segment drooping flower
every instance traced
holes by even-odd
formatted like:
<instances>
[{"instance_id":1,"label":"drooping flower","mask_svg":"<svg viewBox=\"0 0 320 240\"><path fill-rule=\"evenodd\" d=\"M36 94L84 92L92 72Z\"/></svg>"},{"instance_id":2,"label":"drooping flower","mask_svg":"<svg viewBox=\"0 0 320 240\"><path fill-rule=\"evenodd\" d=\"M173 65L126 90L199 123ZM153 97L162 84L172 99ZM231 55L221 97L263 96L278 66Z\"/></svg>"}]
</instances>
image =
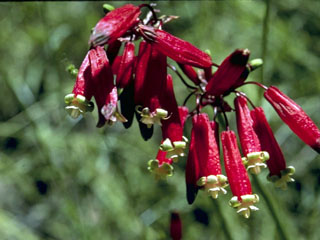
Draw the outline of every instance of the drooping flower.
<instances>
[{"instance_id":1,"label":"drooping flower","mask_svg":"<svg viewBox=\"0 0 320 240\"><path fill-rule=\"evenodd\" d=\"M108 13L107 12L106 16L99 21L94 28L92 33L90 37L89 44L93 46L103 45L107 43L110 44L125 34L125 33L139 22L138 18L141 13L140 8L131 4L127 4Z\"/></svg>"},{"instance_id":2,"label":"drooping flower","mask_svg":"<svg viewBox=\"0 0 320 240\"><path fill-rule=\"evenodd\" d=\"M186 146L188 140L183 136L183 130L182 121L181 121L178 107L174 93L172 77L169 73L167 76L166 87L165 91L161 99L162 107L169 113L169 117L161 120L162 126L161 125L162 132L162 136L164 140L160 147L160 149L167 152L167 158L171 158L175 161L178 156L184 156L184 150Z\"/></svg>"},{"instance_id":3,"label":"drooping flower","mask_svg":"<svg viewBox=\"0 0 320 240\"><path fill-rule=\"evenodd\" d=\"M89 112L93 111L94 106L92 102L90 102L93 93L92 93L94 85L92 80L91 73L89 57L89 51L83 61L79 69L77 77L72 93L65 96L65 103L67 104L66 109L71 117L75 118L79 117L79 115L89 111Z\"/></svg>"},{"instance_id":4,"label":"drooping flower","mask_svg":"<svg viewBox=\"0 0 320 240\"><path fill-rule=\"evenodd\" d=\"M198 157L196 151L195 131L191 130L191 139L190 143L188 156L185 169L186 192L187 201L190 205L191 204L195 201L199 188L197 184L198 178L199 180L200 173Z\"/></svg>"},{"instance_id":5,"label":"drooping flower","mask_svg":"<svg viewBox=\"0 0 320 240\"><path fill-rule=\"evenodd\" d=\"M313 121L311 119L304 111L300 106L274 86L271 86L265 91L264 96L274 108L280 117L290 128L299 138L316 151L320 154L320 131Z\"/></svg>"},{"instance_id":6,"label":"drooping flower","mask_svg":"<svg viewBox=\"0 0 320 240\"><path fill-rule=\"evenodd\" d=\"M182 224L179 213L175 211L171 213L170 226L170 235L172 239L173 240L181 240L182 238Z\"/></svg>"},{"instance_id":7,"label":"drooping flower","mask_svg":"<svg viewBox=\"0 0 320 240\"><path fill-rule=\"evenodd\" d=\"M257 174L261 171L261 167L265 168L267 166L264 162L269 159L269 154L265 151L261 151L261 147L260 144L259 139L253 128L253 121L250 115L250 111L247 105L247 101L246 97L240 95L235 98L235 104L237 124L237 128L240 140L242 151L244 155L243 160L248 170L252 173Z\"/></svg>"},{"instance_id":8,"label":"drooping flower","mask_svg":"<svg viewBox=\"0 0 320 240\"><path fill-rule=\"evenodd\" d=\"M89 51L89 57L91 69L91 74L94 84L93 95L97 104L99 117L99 120L96 127L102 127L108 119L106 119L101 110L104 106L109 104L108 96L111 92L115 86L113 80L113 75L112 70L110 65L105 51L103 47L99 46Z\"/></svg>"},{"instance_id":9,"label":"drooping flower","mask_svg":"<svg viewBox=\"0 0 320 240\"><path fill-rule=\"evenodd\" d=\"M147 71L149 59L151 55L151 51L152 49L150 44L149 44L145 41L141 41L137 58L137 62L135 70L134 91L134 99L135 105L140 106L138 105L142 106L144 102L144 94L143 89ZM153 134L153 125L149 126L148 126L140 121L142 117L141 118L141 113L135 112L136 113L136 117L138 121L140 132L145 141L151 138Z\"/></svg>"},{"instance_id":10,"label":"drooping flower","mask_svg":"<svg viewBox=\"0 0 320 240\"><path fill-rule=\"evenodd\" d=\"M225 94L236 86L238 86L238 81L242 74L245 70L249 58L250 52L248 49L237 49L224 60L221 64L208 82L206 88L207 94L217 96Z\"/></svg>"},{"instance_id":11,"label":"drooping flower","mask_svg":"<svg viewBox=\"0 0 320 240\"><path fill-rule=\"evenodd\" d=\"M117 87L121 88L125 88L130 82L131 78L132 79L134 63L134 54L135 46L133 42L127 42L125 45L123 53L119 66L117 73L116 79L116 83Z\"/></svg>"},{"instance_id":12,"label":"drooping flower","mask_svg":"<svg viewBox=\"0 0 320 240\"><path fill-rule=\"evenodd\" d=\"M167 82L167 63L166 56L156 50L152 47L150 55L148 61L147 70L144 78L140 80L142 82L141 85L140 92L144 94L138 97L140 101L135 103L138 105L137 111L140 113L141 117L140 121L150 127L154 124L162 125L161 120L168 118L168 111L165 106L165 98L162 96L166 94ZM140 93L135 92L135 95Z\"/></svg>"},{"instance_id":13,"label":"drooping flower","mask_svg":"<svg viewBox=\"0 0 320 240\"><path fill-rule=\"evenodd\" d=\"M221 132L221 140L223 151L224 160L225 168L229 183L233 196L229 202L231 206L238 209L237 213L239 213L245 217L245 218L249 218L250 214L250 210L255 211L259 209L252 205L259 201L258 195L252 194L252 190L250 181L246 170L244 165L243 165L239 149L238 148L236 136L234 132L230 130Z\"/></svg>"},{"instance_id":14,"label":"drooping flower","mask_svg":"<svg viewBox=\"0 0 320 240\"><path fill-rule=\"evenodd\" d=\"M220 191L226 195L226 190L224 189L227 185L227 178L222 174L221 170L219 153L218 146L216 142L215 135L209 121L208 115L204 113L193 115L192 121L193 125L192 131L194 132L194 143L195 151L197 156L197 160L199 164L199 178L197 182L197 186L204 188L205 191L214 198L217 198Z\"/></svg>"},{"instance_id":15,"label":"drooping flower","mask_svg":"<svg viewBox=\"0 0 320 240\"><path fill-rule=\"evenodd\" d=\"M294 167L291 166L287 167L285 159L279 145L276 140L274 136L271 128L266 119L263 109L261 107L257 107L251 110L251 114L253 121L253 127L255 131L259 138L261 145L261 149L267 151L270 157L268 161L267 160L267 164L269 171L268 180L274 182L276 186L286 190L287 182L291 182L295 180L291 176L295 171Z\"/></svg>"},{"instance_id":16,"label":"drooping flower","mask_svg":"<svg viewBox=\"0 0 320 240\"><path fill-rule=\"evenodd\" d=\"M164 179L168 176L172 176L173 174L173 168L172 163L173 163L172 159L168 158L166 158L166 152L159 149L157 154L156 159L149 160L148 165L148 170L153 173L155 174L155 178L158 179Z\"/></svg>"},{"instance_id":17,"label":"drooping flower","mask_svg":"<svg viewBox=\"0 0 320 240\"><path fill-rule=\"evenodd\" d=\"M191 65L192 66L202 68L206 68L211 67L212 63L211 58L208 54L200 50L190 43L186 41L176 37L169 33L165 31L151 27L143 25L139 25L140 29L146 37L157 50L175 61L181 64Z\"/></svg>"}]
</instances>

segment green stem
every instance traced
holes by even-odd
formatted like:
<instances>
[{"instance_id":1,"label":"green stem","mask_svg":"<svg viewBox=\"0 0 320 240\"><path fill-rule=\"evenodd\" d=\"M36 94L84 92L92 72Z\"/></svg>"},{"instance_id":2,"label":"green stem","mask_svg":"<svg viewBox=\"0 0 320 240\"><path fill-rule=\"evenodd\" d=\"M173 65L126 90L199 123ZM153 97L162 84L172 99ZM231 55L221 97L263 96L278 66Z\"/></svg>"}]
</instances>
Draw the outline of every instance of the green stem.
<instances>
[{"instance_id":1,"label":"green stem","mask_svg":"<svg viewBox=\"0 0 320 240\"><path fill-rule=\"evenodd\" d=\"M212 201L216 209L216 213L218 214L219 218L221 224L220 225L225 235L226 239L232 240L233 239L232 236L231 232L223 215L221 211L219 202L216 200L214 200Z\"/></svg>"},{"instance_id":2,"label":"green stem","mask_svg":"<svg viewBox=\"0 0 320 240\"><path fill-rule=\"evenodd\" d=\"M285 230L285 228L280 220L278 213L276 210L275 205L270 194L263 186L256 175L252 175L256 188L257 188L264 199L267 205L271 215L274 220L275 223L279 234L282 240L289 240L290 238L288 234Z\"/></svg>"}]
</instances>

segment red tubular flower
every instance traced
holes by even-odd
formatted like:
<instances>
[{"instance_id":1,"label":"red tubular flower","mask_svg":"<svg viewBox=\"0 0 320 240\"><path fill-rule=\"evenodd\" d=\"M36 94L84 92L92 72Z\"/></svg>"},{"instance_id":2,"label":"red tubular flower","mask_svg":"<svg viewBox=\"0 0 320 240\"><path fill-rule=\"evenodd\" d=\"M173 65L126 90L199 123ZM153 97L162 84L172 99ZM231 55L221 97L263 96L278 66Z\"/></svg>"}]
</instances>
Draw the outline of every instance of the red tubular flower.
<instances>
[{"instance_id":1,"label":"red tubular flower","mask_svg":"<svg viewBox=\"0 0 320 240\"><path fill-rule=\"evenodd\" d=\"M134 101L135 105L140 106L138 105L142 106L144 102L144 95L145 93L143 92L144 88L143 88L147 72L148 64L152 49L150 44L149 44L145 41L141 41L139 48L139 51L136 63L135 71L134 92ZM149 127L140 121L141 119L141 114L137 112L136 113L136 117L138 121L139 125L140 132L145 141L152 137L153 133L153 125L149 126Z\"/></svg>"},{"instance_id":2,"label":"red tubular flower","mask_svg":"<svg viewBox=\"0 0 320 240\"><path fill-rule=\"evenodd\" d=\"M153 44L157 50L161 51L165 55L171 58L177 62L183 64L191 65L195 67L204 68L211 67L212 64L211 57L207 54L194 46L188 42L174 36L160 29L156 29L156 38Z\"/></svg>"},{"instance_id":3,"label":"red tubular flower","mask_svg":"<svg viewBox=\"0 0 320 240\"><path fill-rule=\"evenodd\" d=\"M308 115L304 112L302 108L291 99L283 93L277 88L272 86L265 91L264 96L274 108L280 117L291 129L299 138L316 151L320 154L320 131L318 128Z\"/></svg>"},{"instance_id":4,"label":"red tubular flower","mask_svg":"<svg viewBox=\"0 0 320 240\"><path fill-rule=\"evenodd\" d=\"M191 139L189 149L188 157L185 170L186 190L186 195L188 203L191 204L193 203L197 195L199 188L197 184L200 175L199 170L199 164L196 147L195 135L195 131L193 129L191 132Z\"/></svg>"},{"instance_id":5,"label":"red tubular flower","mask_svg":"<svg viewBox=\"0 0 320 240\"><path fill-rule=\"evenodd\" d=\"M218 122L214 121L210 121L210 125L212 130L213 130L215 138L215 140L217 144L218 151L220 151L220 147L219 134L219 126Z\"/></svg>"},{"instance_id":6,"label":"red tubular flower","mask_svg":"<svg viewBox=\"0 0 320 240\"><path fill-rule=\"evenodd\" d=\"M189 111L187 107L185 106L178 106L179 116L181 121L181 125L183 129L185 124L185 123L188 117Z\"/></svg>"},{"instance_id":7,"label":"red tubular flower","mask_svg":"<svg viewBox=\"0 0 320 240\"><path fill-rule=\"evenodd\" d=\"M147 71L141 87L141 91L144 95L139 97L140 103L137 108L138 113L140 113L141 117L141 122L145 124L149 127L156 123L161 125L161 120L168 119L168 111L165 106L165 101L162 96L166 93L167 75L167 61L166 56L156 50L157 49L151 48L151 54L148 61Z\"/></svg>"},{"instance_id":8,"label":"red tubular flower","mask_svg":"<svg viewBox=\"0 0 320 240\"><path fill-rule=\"evenodd\" d=\"M180 217L178 212L173 212L171 213L170 230L170 235L172 239L173 240L181 240L182 238L182 225Z\"/></svg>"},{"instance_id":9,"label":"red tubular flower","mask_svg":"<svg viewBox=\"0 0 320 240\"><path fill-rule=\"evenodd\" d=\"M134 80L135 86L135 92L134 96L136 105L140 105L143 104L144 100L144 94L143 89L146 77L149 59L150 59L152 49L151 44L150 44L145 41L141 41L139 48L139 50L137 60L137 65L135 69L135 82Z\"/></svg>"},{"instance_id":10,"label":"red tubular flower","mask_svg":"<svg viewBox=\"0 0 320 240\"><path fill-rule=\"evenodd\" d=\"M173 174L173 172L172 159L168 158L166 158L166 152L159 149L155 160L150 160L148 163L148 170L153 173L155 174L156 179L164 179L168 176L172 176Z\"/></svg>"},{"instance_id":11,"label":"red tubular flower","mask_svg":"<svg viewBox=\"0 0 320 240\"><path fill-rule=\"evenodd\" d=\"M139 25L139 27L146 39L150 41L155 48L160 52L169 57L175 61L181 64L191 65L192 66L202 68L206 68L211 67L212 63L210 56L196 47L190 43L174 36L164 31L159 29L155 29L149 26Z\"/></svg>"},{"instance_id":12,"label":"red tubular flower","mask_svg":"<svg viewBox=\"0 0 320 240\"><path fill-rule=\"evenodd\" d=\"M121 122L126 122L127 120L123 115L119 113L117 104L118 98L118 96L117 87L113 87L112 91L109 93L106 99L106 101L104 105L101 110L101 114L102 114L109 125L111 125L117 121L117 120Z\"/></svg>"},{"instance_id":13,"label":"red tubular flower","mask_svg":"<svg viewBox=\"0 0 320 240\"><path fill-rule=\"evenodd\" d=\"M93 94L95 98L98 108L99 120L96 127L102 127L108 119L107 120L101 111L105 104L109 105L108 95L110 94L114 87L112 70L107 57L105 51L103 47L99 46L95 48L90 50L89 55L90 64L91 68L91 75L95 86L93 90Z\"/></svg>"},{"instance_id":14,"label":"red tubular flower","mask_svg":"<svg viewBox=\"0 0 320 240\"><path fill-rule=\"evenodd\" d=\"M207 94L217 96L224 94L234 88L237 84L237 82L244 71L249 58L250 52L248 49L237 49L224 60L218 68L218 70L214 73L212 77L208 82L206 88Z\"/></svg>"},{"instance_id":15,"label":"red tubular flower","mask_svg":"<svg viewBox=\"0 0 320 240\"><path fill-rule=\"evenodd\" d=\"M290 177L295 171L294 167L290 166L286 168L286 163L282 152L279 145L276 140L274 136L271 128L267 121L263 110L260 106L251 111L251 116L253 120L253 127L255 131L259 138L261 145L261 149L267 151L270 157L268 161L267 160L267 164L269 171L268 180L275 182L275 185L284 189L287 187L287 182L291 182L295 180Z\"/></svg>"},{"instance_id":16,"label":"red tubular flower","mask_svg":"<svg viewBox=\"0 0 320 240\"><path fill-rule=\"evenodd\" d=\"M269 153L261 150L259 139L253 128L253 121L250 115L250 111L247 105L247 99L243 96L237 96L235 99L235 107L236 111L237 127L241 145L244 156L243 161L247 168L252 173L257 174L261 171L260 167L265 167L267 166L264 162L269 159Z\"/></svg>"},{"instance_id":17,"label":"red tubular flower","mask_svg":"<svg viewBox=\"0 0 320 240\"><path fill-rule=\"evenodd\" d=\"M230 131L223 131L221 134L221 141L222 143L224 160L226 172L229 182L232 193L234 195L229 202L232 207L238 208L237 212L241 214L247 219L250 215L250 210L258 210L258 208L252 205L260 200L257 194L252 194L251 184L247 173L245 167L242 162L241 156L238 148L236 136L234 132L229 130Z\"/></svg>"},{"instance_id":18,"label":"red tubular flower","mask_svg":"<svg viewBox=\"0 0 320 240\"><path fill-rule=\"evenodd\" d=\"M65 103L69 106L66 106L66 110L67 110L71 117L76 118L81 114L83 114L88 111L93 111L94 106L92 102L90 102L93 93L92 92L93 84L91 74L90 63L89 58L89 54L88 52L80 67L74 87L72 93L65 96Z\"/></svg>"},{"instance_id":19,"label":"red tubular flower","mask_svg":"<svg viewBox=\"0 0 320 240\"><path fill-rule=\"evenodd\" d=\"M197 73L192 66L183 64L178 64L181 69L186 76L196 85L200 85L201 83L200 79L199 78Z\"/></svg>"},{"instance_id":20,"label":"red tubular flower","mask_svg":"<svg viewBox=\"0 0 320 240\"><path fill-rule=\"evenodd\" d=\"M106 16L99 21L96 25L90 37L89 44L93 46L103 45L107 43L109 44L113 42L126 33L130 29L139 22L138 18L141 13L140 8L135 6L131 4L127 4L110 12L106 14Z\"/></svg>"},{"instance_id":21,"label":"red tubular flower","mask_svg":"<svg viewBox=\"0 0 320 240\"><path fill-rule=\"evenodd\" d=\"M175 98L172 79L172 77L169 73L167 76L166 89L162 96L161 101L163 107L169 114L169 118L161 120L162 126L162 134L164 141L161 145L160 149L167 152L167 157L175 159L179 156L184 156L184 150L186 146L187 140L183 135L183 128L179 113L178 106Z\"/></svg>"},{"instance_id":22,"label":"red tubular flower","mask_svg":"<svg viewBox=\"0 0 320 240\"><path fill-rule=\"evenodd\" d=\"M116 82L117 87L121 88L125 88L129 83L132 78L134 63L134 54L135 46L133 42L127 42L125 45L122 58L121 59L117 73Z\"/></svg>"},{"instance_id":23,"label":"red tubular flower","mask_svg":"<svg viewBox=\"0 0 320 240\"><path fill-rule=\"evenodd\" d=\"M219 152L217 144L215 139L215 135L211 127L209 120L208 115L204 113L200 114L194 115L192 119L193 126L192 130L194 133L194 143L199 164L199 177L197 184L199 187L203 187L207 193L216 199L218 196L219 191L222 191L225 195L227 190L223 189L227 186L227 178L223 175L222 175L220 163Z\"/></svg>"}]
</instances>

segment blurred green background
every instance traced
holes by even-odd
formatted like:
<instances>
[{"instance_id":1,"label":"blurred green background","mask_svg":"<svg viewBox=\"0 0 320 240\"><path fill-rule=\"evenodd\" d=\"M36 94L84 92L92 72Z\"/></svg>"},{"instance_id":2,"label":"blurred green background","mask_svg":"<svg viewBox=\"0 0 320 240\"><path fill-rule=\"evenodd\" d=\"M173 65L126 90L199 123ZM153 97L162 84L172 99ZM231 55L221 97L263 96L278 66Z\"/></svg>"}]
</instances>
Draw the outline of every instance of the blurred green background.
<instances>
[{"instance_id":1,"label":"blurred green background","mask_svg":"<svg viewBox=\"0 0 320 240\"><path fill-rule=\"evenodd\" d=\"M166 181L156 181L147 169L147 161L155 157L160 139L160 129L156 128L155 136L148 142L142 141L136 123L127 131L118 123L111 127L95 128L97 117L96 112L78 120L71 119L64 110L64 96L71 92L75 80L65 69L69 62L79 67L88 49L87 44L91 29L103 15L102 2L36 2L14 3L0 3L0 240L27 240L46 239L50 240L143 239L169 239L169 217L172 210L179 210L183 223L183 239L199 240L216 239L319 239L320 233L320 157L292 133L266 102L255 85L242 88L254 102L263 106L288 163L296 168L295 183L290 184L286 191L279 190L266 180L266 170L253 183L254 192L260 195L259 211L252 214L250 220L242 219L228 204L230 193L214 201L201 192L193 206L188 206L185 197L184 168L186 158L182 158L175 166L175 175ZM180 18L166 25L165 29L203 49L211 49L213 61L219 63L236 48L250 48L251 58L264 57L265 62L263 78L260 69L252 73L250 79L277 86L303 107L315 122L320 127L320 1L283 0L270 2L268 29L263 37L264 22L267 6L266 1L159 1L157 7L163 14L180 16ZM174 75L177 99L180 105L188 93ZM118 8L125 2L109 2ZM185 135L189 136L190 126L188 121Z\"/></svg>"}]
</instances>

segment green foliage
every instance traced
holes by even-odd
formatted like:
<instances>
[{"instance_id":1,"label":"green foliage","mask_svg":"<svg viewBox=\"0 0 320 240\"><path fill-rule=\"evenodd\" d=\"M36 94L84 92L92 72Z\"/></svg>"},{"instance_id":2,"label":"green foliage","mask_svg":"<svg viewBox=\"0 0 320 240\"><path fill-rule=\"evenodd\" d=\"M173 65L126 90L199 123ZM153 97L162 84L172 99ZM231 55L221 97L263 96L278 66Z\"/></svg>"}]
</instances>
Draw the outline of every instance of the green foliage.
<instances>
[{"instance_id":1,"label":"green foliage","mask_svg":"<svg viewBox=\"0 0 320 240\"><path fill-rule=\"evenodd\" d=\"M97 117L96 111L79 120L70 119L64 110L64 96L71 91L75 78L66 69L73 72L78 68L88 49L87 44L91 29L103 15L102 2L31 2L27 3L0 3L0 174L0 239L22 239L27 240L48 239L169 239L169 211L177 209L182 215L184 239L282 239L283 235L278 231L279 225L272 214L276 213L285 233L292 239L317 239L320 233L318 226L320 205L320 158L315 152L305 145L284 125L254 86L243 87L253 101L263 106L286 157L288 164L296 167L295 182L285 191L279 190L265 180L266 171L254 181L253 188L261 196L260 211L253 213L250 221L239 217L227 204L231 197L230 193L214 201L201 192L194 205L189 206L185 199L184 168L186 158L182 158L175 166L175 175L166 181L155 181L147 170L147 161L155 157L160 140L159 127L152 141L145 142L140 138L136 123L127 131L118 122L114 127L95 128ZM299 0L271 1L267 50L264 62L264 84L277 86L300 104L319 126L320 122L320 70L319 65L320 41L320 2L306 1L301 5ZM164 14L181 16L164 27L169 32L194 44L203 50L210 49L213 61L219 63L236 48L250 48L253 58L261 57L263 22L266 6L264 1L159 1L157 7ZM175 76L177 101L181 104L188 93ZM194 217L207 214L209 221L206 226ZM260 69L250 75L251 80L260 81ZM119 7L124 2L111 2L112 6ZM270 213L270 203L274 211Z\"/></svg>"}]
</instances>

